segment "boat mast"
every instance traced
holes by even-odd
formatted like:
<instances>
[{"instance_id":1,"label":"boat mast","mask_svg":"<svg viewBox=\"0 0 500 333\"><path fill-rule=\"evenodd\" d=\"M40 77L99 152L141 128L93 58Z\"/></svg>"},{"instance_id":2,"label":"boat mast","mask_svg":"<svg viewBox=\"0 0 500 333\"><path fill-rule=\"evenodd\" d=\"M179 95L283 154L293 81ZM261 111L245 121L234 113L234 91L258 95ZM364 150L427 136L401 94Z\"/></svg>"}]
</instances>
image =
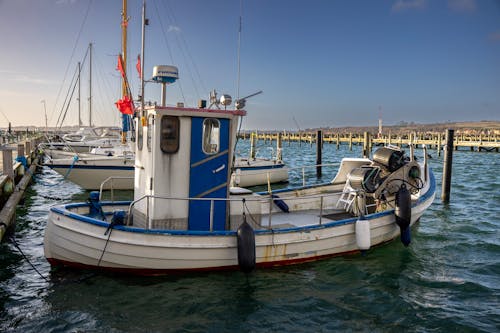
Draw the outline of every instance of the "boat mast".
<instances>
[{"instance_id":1,"label":"boat mast","mask_svg":"<svg viewBox=\"0 0 500 333\"><path fill-rule=\"evenodd\" d=\"M123 70L125 74L127 71L127 27L128 23L127 8L127 0L122 0L122 18L121 22L122 34L122 52ZM126 79L126 75L122 75L122 98L129 95L128 91L128 87ZM123 129L121 135L121 141L124 145L127 140L127 134L125 130L125 125L123 125ZM125 124L128 120L128 115L124 114L122 116L122 123Z\"/></svg>"},{"instance_id":2,"label":"boat mast","mask_svg":"<svg viewBox=\"0 0 500 333\"><path fill-rule=\"evenodd\" d=\"M144 104L144 84L145 86L144 79L144 64L145 46L144 48L145 42L145 25L149 24L148 23L146 19L146 4L145 0L143 0L142 13L142 31L141 54L141 93L140 97L141 107L141 117L145 117ZM141 127L145 125L140 123L139 126ZM143 119L140 120L143 121Z\"/></svg>"},{"instance_id":3,"label":"boat mast","mask_svg":"<svg viewBox=\"0 0 500 333\"><path fill-rule=\"evenodd\" d=\"M90 43L89 46L89 126L92 127L92 43Z\"/></svg>"},{"instance_id":4,"label":"boat mast","mask_svg":"<svg viewBox=\"0 0 500 333\"><path fill-rule=\"evenodd\" d=\"M127 13L127 0L123 0L122 3L122 20L121 24L122 32L122 49L123 69L126 74L127 54L127 26L128 22ZM125 79L125 75L122 78L122 97L124 97L128 95L127 87Z\"/></svg>"},{"instance_id":5,"label":"boat mast","mask_svg":"<svg viewBox=\"0 0 500 333\"><path fill-rule=\"evenodd\" d=\"M81 64L82 63L78 62L78 126L80 127L82 126L81 113Z\"/></svg>"}]
</instances>

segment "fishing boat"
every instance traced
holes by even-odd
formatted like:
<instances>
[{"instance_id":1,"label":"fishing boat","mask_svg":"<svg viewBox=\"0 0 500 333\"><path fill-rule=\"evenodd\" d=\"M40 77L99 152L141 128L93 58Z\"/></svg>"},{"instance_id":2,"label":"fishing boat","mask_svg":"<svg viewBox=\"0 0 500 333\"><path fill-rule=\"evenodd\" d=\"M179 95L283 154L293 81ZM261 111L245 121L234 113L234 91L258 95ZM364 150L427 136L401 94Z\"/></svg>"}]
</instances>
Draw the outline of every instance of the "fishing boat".
<instances>
[{"instance_id":1,"label":"fishing boat","mask_svg":"<svg viewBox=\"0 0 500 333\"><path fill-rule=\"evenodd\" d=\"M408 157L403 150L392 147L380 147L370 158L344 158L331 182L274 191L256 192L240 187L230 186L238 124L246 114L243 101L236 101L234 109L229 109L232 100L225 94L220 99L223 109L205 108L206 102L195 108L165 106L166 84L173 84L179 77L175 66L155 66L152 81L162 84L161 105L144 105L144 80L141 76L141 105L135 112L134 198L130 201L103 200L102 192L91 192L87 202L56 205L50 209L44 237L44 253L51 266L64 266L145 275L157 275L180 271L240 269L247 273L257 268L303 263L334 256L368 251L374 247L399 238L406 247L411 243L411 229L432 203L435 195L435 179L428 165L425 151L423 161L416 162L412 149ZM143 32L144 36L145 7L143 3Z\"/></svg>"},{"instance_id":2,"label":"fishing boat","mask_svg":"<svg viewBox=\"0 0 500 333\"><path fill-rule=\"evenodd\" d=\"M247 112L241 109L229 110L173 107L152 105L143 107L137 121L145 126L137 126L137 144L135 158L134 198L131 202L101 201L99 192L91 192L88 202L58 205L51 208L44 238L45 255L50 264L149 275L165 274L172 271L239 269L248 272L256 268L301 263L338 255L363 251L400 237L405 246L411 242L410 230L433 201L435 193L435 179L425 160L418 162L401 150L390 147L380 147L371 158L344 158L335 177L326 184L255 193L247 189L230 186L231 168L238 122Z\"/></svg>"}]
</instances>

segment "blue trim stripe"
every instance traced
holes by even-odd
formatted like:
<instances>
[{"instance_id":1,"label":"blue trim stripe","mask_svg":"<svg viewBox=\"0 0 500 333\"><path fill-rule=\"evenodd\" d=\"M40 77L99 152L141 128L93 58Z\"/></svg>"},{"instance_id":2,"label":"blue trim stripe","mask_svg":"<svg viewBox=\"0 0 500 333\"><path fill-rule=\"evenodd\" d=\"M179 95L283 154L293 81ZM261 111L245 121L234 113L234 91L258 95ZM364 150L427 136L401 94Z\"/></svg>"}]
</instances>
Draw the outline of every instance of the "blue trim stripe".
<instances>
[{"instance_id":1,"label":"blue trim stripe","mask_svg":"<svg viewBox=\"0 0 500 333\"><path fill-rule=\"evenodd\" d=\"M103 170L128 170L132 171L134 170L134 166L109 166L103 165L105 166L99 166L85 165L75 164L72 166L69 164L45 164L51 168L69 169L72 167L72 169L83 169L96 170L94 169Z\"/></svg>"},{"instance_id":2,"label":"blue trim stripe","mask_svg":"<svg viewBox=\"0 0 500 333\"><path fill-rule=\"evenodd\" d=\"M258 170L273 169L277 169L284 168L285 165L283 164L273 164L275 165L265 166L241 166L235 167L235 169L248 170Z\"/></svg>"},{"instance_id":3,"label":"blue trim stripe","mask_svg":"<svg viewBox=\"0 0 500 333\"><path fill-rule=\"evenodd\" d=\"M154 234L188 236L235 236L237 231L195 231L151 229L149 230L139 228L124 226L114 226L115 229L127 232L150 234ZM109 223L90 217L69 212L68 209L71 209L88 206L88 203L73 203L49 208L52 212L63 215L80 222L88 223L106 228L109 226ZM325 229L355 223L358 217L351 218L338 221L334 221L320 225L314 225L282 229L264 230L255 230L255 234L272 234L304 231L305 232L313 230ZM420 197L418 201L413 206L418 205L432 197L435 193L436 185L435 178L433 172L429 169L429 177L430 185L428 191ZM387 211L371 214L364 216L368 220L373 220L385 216L394 214L394 210ZM109 202L102 202L103 206L109 205L118 206L127 206L131 203L127 201L122 201L113 203Z\"/></svg>"}]
</instances>

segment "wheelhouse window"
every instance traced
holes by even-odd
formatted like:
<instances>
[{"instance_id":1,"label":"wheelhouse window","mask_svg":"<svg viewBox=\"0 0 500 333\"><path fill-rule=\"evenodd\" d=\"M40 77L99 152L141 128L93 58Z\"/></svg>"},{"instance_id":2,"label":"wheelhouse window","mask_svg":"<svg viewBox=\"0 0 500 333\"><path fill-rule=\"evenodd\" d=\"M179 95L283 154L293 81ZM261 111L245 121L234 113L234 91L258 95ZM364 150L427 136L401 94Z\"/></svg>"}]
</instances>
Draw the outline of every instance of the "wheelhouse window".
<instances>
[{"instance_id":1,"label":"wheelhouse window","mask_svg":"<svg viewBox=\"0 0 500 333\"><path fill-rule=\"evenodd\" d=\"M180 133L179 129L180 127L179 118L174 116L163 116L161 119L160 147L164 153L176 153L179 148L179 133Z\"/></svg>"},{"instance_id":2,"label":"wheelhouse window","mask_svg":"<svg viewBox=\"0 0 500 333\"><path fill-rule=\"evenodd\" d=\"M151 151L152 141L152 131L154 124L154 114L153 116L152 114L148 116L148 121L147 134L147 138L146 142L147 144L147 148L149 152Z\"/></svg>"},{"instance_id":3,"label":"wheelhouse window","mask_svg":"<svg viewBox=\"0 0 500 333\"><path fill-rule=\"evenodd\" d=\"M206 154L215 154L219 152L220 146L220 122L216 119L210 118L206 118L203 123L203 152Z\"/></svg>"}]
</instances>

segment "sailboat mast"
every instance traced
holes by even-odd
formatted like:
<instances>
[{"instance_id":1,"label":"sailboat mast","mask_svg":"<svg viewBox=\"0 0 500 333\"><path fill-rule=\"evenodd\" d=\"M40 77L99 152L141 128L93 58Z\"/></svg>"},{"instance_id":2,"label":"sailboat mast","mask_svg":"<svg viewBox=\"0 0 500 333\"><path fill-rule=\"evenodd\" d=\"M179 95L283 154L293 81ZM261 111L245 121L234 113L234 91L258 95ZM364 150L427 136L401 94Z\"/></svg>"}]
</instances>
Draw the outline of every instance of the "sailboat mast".
<instances>
[{"instance_id":1,"label":"sailboat mast","mask_svg":"<svg viewBox=\"0 0 500 333\"><path fill-rule=\"evenodd\" d=\"M146 19L146 4L145 0L143 0L142 13L142 31L141 54L141 106L141 116L145 118L144 103L144 85L145 85L143 77L144 77L144 72L145 46L144 48L145 42L145 27L148 23Z\"/></svg>"},{"instance_id":2,"label":"sailboat mast","mask_svg":"<svg viewBox=\"0 0 500 333\"><path fill-rule=\"evenodd\" d=\"M82 63L78 62L78 126L80 127L82 126L81 113L81 64Z\"/></svg>"},{"instance_id":3,"label":"sailboat mast","mask_svg":"<svg viewBox=\"0 0 500 333\"><path fill-rule=\"evenodd\" d=\"M92 127L92 43L90 43L89 46L89 126Z\"/></svg>"},{"instance_id":4,"label":"sailboat mast","mask_svg":"<svg viewBox=\"0 0 500 333\"><path fill-rule=\"evenodd\" d=\"M121 24L122 32L122 53L123 65L123 69L126 74L127 70L127 26L128 22L127 11L127 0L123 0L122 3L122 20ZM128 95L128 91L127 86L125 79L125 75L122 78L122 97L124 97Z\"/></svg>"}]
</instances>

